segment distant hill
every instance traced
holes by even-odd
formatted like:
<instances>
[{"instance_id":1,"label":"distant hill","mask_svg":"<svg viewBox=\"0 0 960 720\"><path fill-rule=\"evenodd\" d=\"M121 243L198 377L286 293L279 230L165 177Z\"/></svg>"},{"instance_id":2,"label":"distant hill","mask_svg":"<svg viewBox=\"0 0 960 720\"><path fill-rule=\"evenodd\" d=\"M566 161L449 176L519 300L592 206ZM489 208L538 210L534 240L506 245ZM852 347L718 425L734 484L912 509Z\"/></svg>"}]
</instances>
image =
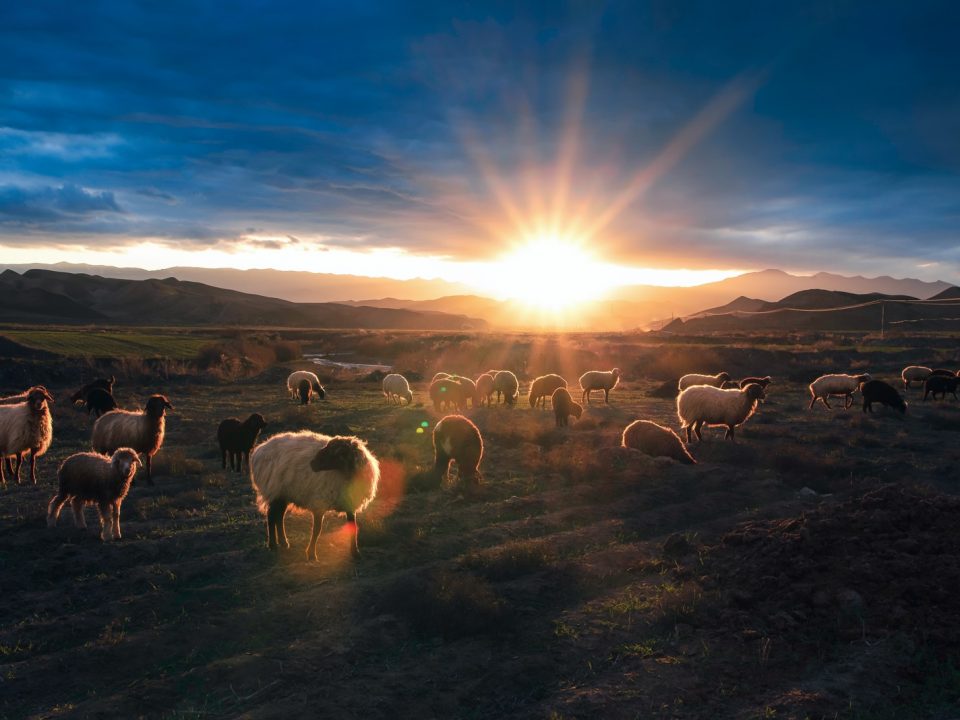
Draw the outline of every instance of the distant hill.
<instances>
[{"instance_id":1,"label":"distant hill","mask_svg":"<svg viewBox=\"0 0 960 720\"><path fill-rule=\"evenodd\" d=\"M960 299L960 287L952 286L930 298L932 300L956 300Z\"/></svg>"},{"instance_id":2,"label":"distant hill","mask_svg":"<svg viewBox=\"0 0 960 720\"><path fill-rule=\"evenodd\" d=\"M31 323L99 323L153 325L264 325L310 327L332 327L446 330L483 329L487 327L486 321L447 313L343 305L334 303L298 303L214 287L200 283L182 281L174 278L130 280L44 270L30 270L21 274L8 269L0 274L0 321Z\"/></svg>"},{"instance_id":3,"label":"distant hill","mask_svg":"<svg viewBox=\"0 0 960 720\"><path fill-rule=\"evenodd\" d=\"M960 330L960 293L941 292L936 299L924 300L906 295L889 295L878 293L860 294L821 290L806 290L789 295L778 302L753 301L749 298L739 298L730 304L677 319L665 326L663 331L686 334L701 334L721 332L780 331L871 331L880 329L881 319L887 329L908 327L920 330Z\"/></svg>"}]
</instances>

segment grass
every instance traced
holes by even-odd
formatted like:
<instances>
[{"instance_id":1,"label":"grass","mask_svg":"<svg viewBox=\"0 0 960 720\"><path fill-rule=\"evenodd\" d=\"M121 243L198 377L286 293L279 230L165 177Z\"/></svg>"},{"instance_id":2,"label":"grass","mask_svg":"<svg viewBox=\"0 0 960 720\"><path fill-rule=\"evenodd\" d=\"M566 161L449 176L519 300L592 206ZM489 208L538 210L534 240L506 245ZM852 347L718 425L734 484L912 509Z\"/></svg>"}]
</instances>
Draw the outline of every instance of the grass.
<instances>
[{"instance_id":1,"label":"grass","mask_svg":"<svg viewBox=\"0 0 960 720\"><path fill-rule=\"evenodd\" d=\"M28 347L53 353L70 358L137 358L145 360L165 359L178 360L190 360L196 357L199 350L217 337L192 335L184 333L142 332L115 330L106 331L96 330L24 330L8 329L1 333L14 341Z\"/></svg>"}]
</instances>

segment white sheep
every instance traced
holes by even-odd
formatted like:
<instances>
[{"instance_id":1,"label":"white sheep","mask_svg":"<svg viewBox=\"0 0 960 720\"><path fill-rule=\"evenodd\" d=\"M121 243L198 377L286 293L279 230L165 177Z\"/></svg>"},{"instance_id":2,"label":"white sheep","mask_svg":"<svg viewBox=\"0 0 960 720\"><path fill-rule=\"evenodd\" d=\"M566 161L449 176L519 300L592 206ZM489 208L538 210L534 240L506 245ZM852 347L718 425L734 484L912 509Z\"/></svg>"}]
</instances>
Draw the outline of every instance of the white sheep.
<instances>
[{"instance_id":1,"label":"white sheep","mask_svg":"<svg viewBox=\"0 0 960 720\"><path fill-rule=\"evenodd\" d=\"M721 372L715 375L699 374L693 373L682 376L678 382L678 389L682 391L689 387L696 385L707 385L716 387L720 387L726 382L731 380L730 375L725 372Z\"/></svg>"},{"instance_id":2,"label":"white sheep","mask_svg":"<svg viewBox=\"0 0 960 720\"><path fill-rule=\"evenodd\" d=\"M519 382L515 374L508 370L499 370L494 376L494 381L493 390L497 395L497 402L499 403L502 395L504 402L508 405L514 405L519 395Z\"/></svg>"},{"instance_id":3,"label":"white sheep","mask_svg":"<svg viewBox=\"0 0 960 720\"><path fill-rule=\"evenodd\" d=\"M58 472L59 491L48 503L47 527L55 527L63 506L69 499L72 505L74 521L78 528L87 528L82 509L85 504L96 504L100 520L100 540L121 540L120 513L122 502L128 493L137 467L140 463L136 452L130 448L119 448L109 457L95 453L77 453L67 458L61 465Z\"/></svg>"},{"instance_id":4,"label":"white sheep","mask_svg":"<svg viewBox=\"0 0 960 720\"><path fill-rule=\"evenodd\" d=\"M250 461L251 479L260 511L267 515L268 546L272 549L289 547L284 527L284 517L290 505L312 513L313 523L310 540L306 549L307 559L315 559L317 540L321 532L324 516L330 510L346 516L353 535L350 551L359 554L357 515L365 509L376 495L380 474L379 463L363 442L356 437L328 436L303 430L298 432L288 432L273 436L253 450Z\"/></svg>"},{"instance_id":5,"label":"white sheep","mask_svg":"<svg viewBox=\"0 0 960 720\"><path fill-rule=\"evenodd\" d=\"M610 371L589 371L583 374L579 379L580 386L582 390L582 395L581 402L585 402L590 403L590 396L593 391L600 390L604 391L605 402L609 403L609 393L619 382L621 378L621 372L619 368L614 368Z\"/></svg>"},{"instance_id":6,"label":"white sheep","mask_svg":"<svg viewBox=\"0 0 960 720\"><path fill-rule=\"evenodd\" d=\"M678 435L671 429L648 420L636 420L626 427L622 435L622 447L635 449L653 457L666 456L685 464L697 464L694 460Z\"/></svg>"},{"instance_id":7,"label":"white sheep","mask_svg":"<svg viewBox=\"0 0 960 720\"><path fill-rule=\"evenodd\" d=\"M52 418L48 404L54 402L53 398L43 386L36 386L19 395L3 399L6 404L0 404L0 482L6 483L3 467L5 461L18 485L24 452L30 451L30 471L32 483L37 484L36 469L36 459L46 452L53 440L53 431ZM16 465L14 470L10 457L16 457Z\"/></svg>"},{"instance_id":8,"label":"white sheep","mask_svg":"<svg viewBox=\"0 0 960 720\"><path fill-rule=\"evenodd\" d=\"M910 388L912 382L917 381L922 385L932 374L933 370L928 367L911 365L902 369L901 377L905 390Z\"/></svg>"},{"instance_id":9,"label":"white sheep","mask_svg":"<svg viewBox=\"0 0 960 720\"><path fill-rule=\"evenodd\" d=\"M174 408L164 395L155 394L149 398L143 411L114 410L101 416L94 425L92 435L92 444L94 452L110 454L122 447L128 447L144 455L148 484L153 485L152 474L152 458L161 448L165 434L165 410Z\"/></svg>"},{"instance_id":10,"label":"white sheep","mask_svg":"<svg viewBox=\"0 0 960 720\"><path fill-rule=\"evenodd\" d=\"M325 397L325 391L315 373L305 370L299 370L290 374L287 379L287 388L292 399L299 399L299 385L300 381L305 380L309 381L313 392L317 394L322 401Z\"/></svg>"},{"instance_id":11,"label":"white sheep","mask_svg":"<svg viewBox=\"0 0 960 720\"><path fill-rule=\"evenodd\" d=\"M406 399L408 406L412 401L412 392L406 378L400 374L393 373L385 376L383 380L382 387L384 396L392 403L395 401L399 404L402 398Z\"/></svg>"},{"instance_id":12,"label":"white sheep","mask_svg":"<svg viewBox=\"0 0 960 720\"><path fill-rule=\"evenodd\" d=\"M853 395L858 389L860 384L871 379L869 373L855 376L847 374L828 374L818 378L809 385L811 400L808 409L812 409L818 398L829 409L828 397L834 396L845 398L845 409L849 409L853 402Z\"/></svg>"},{"instance_id":13,"label":"white sheep","mask_svg":"<svg viewBox=\"0 0 960 720\"><path fill-rule=\"evenodd\" d=\"M707 385L694 385L681 392L677 399L677 410L682 429L686 431L687 442L691 442L691 428L696 435L698 440L702 440L701 429L704 424L712 426L722 425L727 428L725 438L734 439L735 428L743 423L755 412L758 402L765 397L764 388L758 384L751 384L742 389L722 389Z\"/></svg>"}]
</instances>

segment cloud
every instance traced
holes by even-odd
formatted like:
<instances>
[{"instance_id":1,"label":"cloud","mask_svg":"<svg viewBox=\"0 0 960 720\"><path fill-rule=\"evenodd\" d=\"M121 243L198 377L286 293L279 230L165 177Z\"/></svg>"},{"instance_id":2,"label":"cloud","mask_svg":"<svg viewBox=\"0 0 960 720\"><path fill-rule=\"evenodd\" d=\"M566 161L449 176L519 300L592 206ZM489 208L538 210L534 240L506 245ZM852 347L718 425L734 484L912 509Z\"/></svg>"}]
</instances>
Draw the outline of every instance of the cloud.
<instances>
[{"instance_id":1,"label":"cloud","mask_svg":"<svg viewBox=\"0 0 960 720\"><path fill-rule=\"evenodd\" d=\"M15 186L0 186L0 224L17 226L48 225L64 222L75 222L80 219L105 214L118 214L124 212L117 203L113 193L105 191L95 192L70 184L59 187L24 188Z\"/></svg>"}]
</instances>

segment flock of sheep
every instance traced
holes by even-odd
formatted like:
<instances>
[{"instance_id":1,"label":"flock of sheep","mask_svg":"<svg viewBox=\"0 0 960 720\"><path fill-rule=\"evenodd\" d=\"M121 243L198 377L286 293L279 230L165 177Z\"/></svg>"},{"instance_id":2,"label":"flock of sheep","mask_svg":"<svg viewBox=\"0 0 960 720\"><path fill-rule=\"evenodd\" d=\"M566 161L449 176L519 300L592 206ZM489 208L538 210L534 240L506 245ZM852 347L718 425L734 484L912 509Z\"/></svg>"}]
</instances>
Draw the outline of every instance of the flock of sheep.
<instances>
[{"instance_id":1,"label":"flock of sheep","mask_svg":"<svg viewBox=\"0 0 960 720\"><path fill-rule=\"evenodd\" d=\"M352 436L328 436L305 430L277 434L256 444L267 421L257 412L242 422L232 417L221 422L217 434L223 468L240 471L246 460L259 509L266 516L269 548L289 547L284 528L284 516L291 505L313 514L313 526L306 556L314 558L325 515L332 511L344 516L352 533L351 551L359 553L357 517L376 496L381 467L362 439ZM114 377L87 384L70 398L98 415L91 433L92 452L78 452L65 459L58 470L58 492L48 503L47 524L54 527L63 506L70 501L76 526L84 528L83 505L93 504L99 512L101 540L120 539L120 509L143 458L148 483L152 485L151 461L164 442L166 411L174 408L164 395L152 394L141 411L119 410L112 394ZM483 440L477 425L460 413L496 402L514 406L519 398L519 380L510 370L490 370L475 379L437 372L427 390L436 411L457 411L438 420L433 431L434 465L430 474L439 486L455 461L461 483L480 484ZM688 444L704 425L725 427L725 437L733 440L735 429L753 415L772 381L769 376L733 381L727 373L685 375L678 381L677 414ZM55 400L43 386L35 386L18 395L0 399L0 479L5 485L7 472L19 483L23 458L29 451L31 479L36 485L36 460L46 452L54 438L50 404ZM809 385L811 409L818 400L830 409L829 399L840 397L849 409L856 391L861 393L865 413L877 402L906 413L906 403L895 387L867 375L832 374L821 376ZM696 462L676 431L642 418L629 424L622 433L621 446L691 464ZM552 373L532 380L528 397L530 408L545 406L550 397L557 427L566 427L570 417L581 418L584 406L574 401L563 377ZM900 374L905 391L915 382L923 382L924 398L957 394L960 377L952 371L910 365ZM590 403L592 392L603 391L605 403L623 375L616 367L609 371L590 371L580 376L581 402ZM326 394L315 373L297 370L288 377L286 387L292 397L307 404L315 394L322 399ZM413 392L404 376L392 373L383 379L383 393L390 403L413 402Z\"/></svg>"}]
</instances>

